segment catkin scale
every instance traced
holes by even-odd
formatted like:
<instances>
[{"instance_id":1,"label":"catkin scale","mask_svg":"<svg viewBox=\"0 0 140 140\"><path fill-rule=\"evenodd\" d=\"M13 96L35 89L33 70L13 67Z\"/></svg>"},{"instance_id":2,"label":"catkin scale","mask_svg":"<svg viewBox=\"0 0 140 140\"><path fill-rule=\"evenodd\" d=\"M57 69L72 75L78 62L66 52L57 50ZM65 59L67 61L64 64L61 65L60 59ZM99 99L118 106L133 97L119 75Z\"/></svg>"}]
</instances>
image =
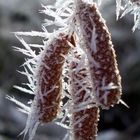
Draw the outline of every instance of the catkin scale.
<instances>
[{"instance_id":1,"label":"catkin scale","mask_svg":"<svg viewBox=\"0 0 140 140\"><path fill-rule=\"evenodd\" d=\"M107 108L114 105L114 104L118 103L122 93L121 84L121 78L119 73L118 66L116 60L115 50L114 50L110 34L104 20L101 15L98 9L97 8L96 4L86 4L88 3L81 1L83 0L77 0L77 7L76 5L77 13L77 17L76 15L77 23L81 25L80 26L81 33L83 37L82 37L84 44L84 46L88 56L90 68L90 71L95 90L96 97L99 103L103 108Z\"/></svg>"},{"instance_id":2,"label":"catkin scale","mask_svg":"<svg viewBox=\"0 0 140 140\"><path fill-rule=\"evenodd\" d=\"M94 101L91 103L88 104L90 105L94 105L94 106L89 108L87 107L81 109L81 110L73 112L72 115L72 119L73 135L73 139L76 140L95 140L96 138L97 133L98 129L97 130L99 114L99 109L96 105ZM74 109L81 104L88 101L92 100L90 95L91 89L92 91L91 83L87 81L85 81L85 78L89 76L88 73L87 68L85 67L77 68L79 67L77 62L72 61L71 64L71 92L73 103ZM80 56L80 55L77 56L77 59L81 59ZM82 88L85 87L86 89ZM84 64L83 65L84 67ZM78 72L77 70L78 69ZM81 119L82 118L84 119Z\"/></svg>"},{"instance_id":3,"label":"catkin scale","mask_svg":"<svg viewBox=\"0 0 140 140\"><path fill-rule=\"evenodd\" d=\"M62 33L58 35L58 37L51 41L47 48L43 53L42 61L40 67L39 65L38 77L37 75L38 79L37 85L38 84L37 103L39 119L39 121L44 122L49 122L56 118L57 114L58 114L61 98L62 83L61 79L62 73L62 68L65 61L65 60L64 56L67 55L70 49L70 47L67 42L68 41L70 41L70 39L68 39L68 35L62 34Z\"/></svg>"}]
</instances>

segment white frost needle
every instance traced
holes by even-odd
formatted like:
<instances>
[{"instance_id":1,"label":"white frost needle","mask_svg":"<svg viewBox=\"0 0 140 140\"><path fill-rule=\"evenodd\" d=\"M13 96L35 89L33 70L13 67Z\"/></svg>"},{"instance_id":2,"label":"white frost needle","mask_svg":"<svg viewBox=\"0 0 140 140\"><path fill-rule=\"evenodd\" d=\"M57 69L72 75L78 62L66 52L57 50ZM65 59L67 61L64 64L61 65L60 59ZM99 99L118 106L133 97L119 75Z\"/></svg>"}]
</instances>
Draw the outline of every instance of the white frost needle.
<instances>
[{"instance_id":1,"label":"white frost needle","mask_svg":"<svg viewBox=\"0 0 140 140\"><path fill-rule=\"evenodd\" d=\"M18 36L25 36L38 37L48 38L50 34L47 32L40 32L36 31L32 31L30 32L15 32L15 35Z\"/></svg>"},{"instance_id":2,"label":"white frost needle","mask_svg":"<svg viewBox=\"0 0 140 140\"><path fill-rule=\"evenodd\" d=\"M72 129L71 128L65 124L59 122L55 122L56 124L68 130Z\"/></svg>"},{"instance_id":3,"label":"white frost needle","mask_svg":"<svg viewBox=\"0 0 140 140\"><path fill-rule=\"evenodd\" d=\"M20 48L13 46L14 50L20 52L21 52L25 55L29 57L33 57L32 56L28 50Z\"/></svg>"},{"instance_id":4,"label":"white frost needle","mask_svg":"<svg viewBox=\"0 0 140 140\"><path fill-rule=\"evenodd\" d=\"M36 57L36 54L35 53L24 40L22 37L16 35L17 38L23 45L27 50L28 52L29 50L29 54L30 53L32 57Z\"/></svg>"},{"instance_id":5,"label":"white frost needle","mask_svg":"<svg viewBox=\"0 0 140 140\"><path fill-rule=\"evenodd\" d=\"M35 48L40 48L38 49L43 48L44 48L44 45L34 44L29 44L29 46Z\"/></svg>"},{"instance_id":6,"label":"white frost needle","mask_svg":"<svg viewBox=\"0 0 140 140\"><path fill-rule=\"evenodd\" d=\"M125 106L125 107L130 108L121 98L119 102Z\"/></svg>"},{"instance_id":7,"label":"white frost needle","mask_svg":"<svg viewBox=\"0 0 140 140\"><path fill-rule=\"evenodd\" d=\"M32 94L34 94L33 91L27 89L22 87L16 86L12 86L15 88L25 93Z\"/></svg>"},{"instance_id":8,"label":"white frost needle","mask_svg":"<svg viewBox=\"0 0 140 140\"><path fill-rule=\"evenodd\" d=\"M16 97L12 97L8 95L6 95L6 99L7 99L13 102L19 106L19 108L20 106L22 110L26 110L24 111L29 113L30 111L30 107L29 107L25 105L19 101L14 98Z\"/></svg>"}]
</instances>

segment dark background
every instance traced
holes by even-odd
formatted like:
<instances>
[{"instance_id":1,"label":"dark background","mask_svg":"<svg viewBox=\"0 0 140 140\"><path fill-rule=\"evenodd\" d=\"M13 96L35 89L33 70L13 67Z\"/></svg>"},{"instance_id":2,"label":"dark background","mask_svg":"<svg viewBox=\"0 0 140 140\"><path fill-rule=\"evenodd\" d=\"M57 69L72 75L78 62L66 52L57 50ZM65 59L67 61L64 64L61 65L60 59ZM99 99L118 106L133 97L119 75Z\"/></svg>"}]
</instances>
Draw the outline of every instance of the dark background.
<instances>
[{"instance_id":1,"label":"dark background","mask_svg":"<svg viewBox=\"0 0 140 140\"><path fill-rule=\"evenodd\" d=\"M20 66L24 61L24 56L20 53L13 51L12 46L22 47L12 32L21 31L29 31L34 30L41 31L41 24L46 16L37 12L41 9L41 3L45 4L45 0L0 0L0 140L20 140L24 137L17 135L25 128L26 119L26 115L23 114L17 111L17 106L13 103L5 99L5 95L15 96L19 101L25 102L32 97L13 88L13 85L22 85L20 84L28 80L15 70L21 70ZM122 98L125 102L130 108L129 109L124 106L120 104L109 110L102 110L99 123L99 132L97 140L140 140L140 78L140 30L136 30L135 32L132 32L133 22L133 16L128 15L123 18L116 21L115 10L115 3L108 2L103 5L101 10L109 28L112 34L112 38L116 52L120 71L122 78L123 94ZM61 140L64 135L66 131L62 128L53 123L40 127L38 130L36 135L35 140Z\"/></svg>"}]
</instances>

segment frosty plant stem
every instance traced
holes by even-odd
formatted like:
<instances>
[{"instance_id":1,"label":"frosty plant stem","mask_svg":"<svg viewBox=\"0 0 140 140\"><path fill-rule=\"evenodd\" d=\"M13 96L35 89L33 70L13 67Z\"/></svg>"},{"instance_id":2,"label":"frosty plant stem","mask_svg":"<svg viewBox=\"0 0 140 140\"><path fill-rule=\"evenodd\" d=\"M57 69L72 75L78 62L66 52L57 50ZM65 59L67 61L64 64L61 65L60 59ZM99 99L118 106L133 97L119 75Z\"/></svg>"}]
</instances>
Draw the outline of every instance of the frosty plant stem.
<instances>
[{"instance_id":1,"label":"frosty plant stem","mask_svg":"<svg viewBox=\"0 0 140 140\"><path fill-rule=\"evenodd\" d=\"M34 98L32 102L30 100L30 106L27 106L21 103L14 98L8 96L7 98L19 105L22 112L28 114L26 126L23 132L24 135L29 134L29 140L33 140L37 128L39 124L46 123L53 121L62 126L68 129L68 134L66 135L69 140L95 140L97 135L99 114L99 109L108 109L121 101L122 88L121 85L121 77L119 73L115 52L111 39L111 35L108 30L107 26L99 10L97 5L101 4L102 0L96 0L100 3L97 4L91 0L56 0L56 4L52 5L43 6L44 10L41 11L49 17L42 26L43 32L31 31L33 32L19 32L15 33L20 42L23 44L24 48L13 47L15 50L21 52L27 56L23 65L24 71L19 73L26 75L29 83L24 84L29 88L14 86L18 89L29 94L34 94ZM139 12L139 1L134 1L128 0L128 4L125 0L116 0L117 8L117 19L120 15L121 17L130 12L134 15L135 23L133 30L140 27L139 23L140 19ZM34 37L40 37L43 44L31 44L26 42L23 38L23 36ZM50 26L54 27L52 32L48 30ZM120 13L121 9L123 11L122 16ZM56 121L59 117L59 122Z\"/></svg>"}]
</instances>

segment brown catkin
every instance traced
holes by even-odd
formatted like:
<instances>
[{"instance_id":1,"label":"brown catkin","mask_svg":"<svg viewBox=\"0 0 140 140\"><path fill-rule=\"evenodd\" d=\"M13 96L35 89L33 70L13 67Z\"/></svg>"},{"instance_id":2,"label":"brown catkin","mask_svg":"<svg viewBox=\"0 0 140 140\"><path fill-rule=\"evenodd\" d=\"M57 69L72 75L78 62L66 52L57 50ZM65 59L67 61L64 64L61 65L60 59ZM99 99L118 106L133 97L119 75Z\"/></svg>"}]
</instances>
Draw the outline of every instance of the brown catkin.
<instances>
[{"instance_id":1,"label":"brown catkin","mask_svg":"<svg viewBox=\"0 0 140 140\"><path fill-rule=\"evenodd\" d=\"M88 56L90 68L90 71L93 83L95 90L96 97L100 105L104 108L108 108L119 102L122 93L121 82L121 78L119 72L114 48L111 40L111 36L106 25L104 20L101 15L95 3L91 4L86 3L81 0L77 0L77 4L76 8L77 10L77 14L76 18L77 22L80 26L80 30L82 35L82 41L83 39L85 49Z\"/></svg>"},{"instance_id":2,"label":"brown catkin","mask_svg":"<svg viewBox=\"0 0 140 140\"><path fill-rule=\"evenodd\" d=\"M95 140L96 138L98 127L97 129L98 123L99 113L99 109L96 105L94 101L93 102L89 102L92 100L91 93L92 88L88 78L89 78L87 67L84 66L84 62L82 63L82 67L78 68L80 67L78 66L81 58L80 59L80 55L76 55L77 59L79 59L77 62L73 61L71 63L71 92L73 103L73 109L72 120L73 136L73 140ZM82 106L83 102L84 104L85 102L90 103L87 105L94 105L90 107L90 108ZM79 108L79 110L75 111L74 110ZM88 80L85 79L87 78Z\"/></svg>"},{"instance_id":3,"label":"brown catkin","mask_svg":"<svg viewBox=\"0 0 140 140\"><path fill-rule=\"evenodd\" d=\"M38 84L37 95L36 100L38 109L39 121L44 122L49 122L53 120L57 116L59 109L61 98L62 83L61 79L62 73L62 68L65 61L65 55L67 55L70 49L70 45L69 47L67 40L68 41L72 40L67 37L69 36L61 33L59 35L50 42L46 50L45 49L42 55L42 58L40 66L39 65L38 77L37 86Z\"/></svg>"}]
</instances>

